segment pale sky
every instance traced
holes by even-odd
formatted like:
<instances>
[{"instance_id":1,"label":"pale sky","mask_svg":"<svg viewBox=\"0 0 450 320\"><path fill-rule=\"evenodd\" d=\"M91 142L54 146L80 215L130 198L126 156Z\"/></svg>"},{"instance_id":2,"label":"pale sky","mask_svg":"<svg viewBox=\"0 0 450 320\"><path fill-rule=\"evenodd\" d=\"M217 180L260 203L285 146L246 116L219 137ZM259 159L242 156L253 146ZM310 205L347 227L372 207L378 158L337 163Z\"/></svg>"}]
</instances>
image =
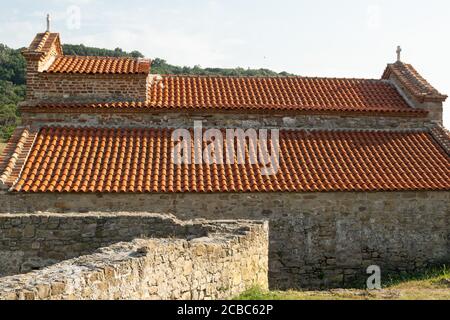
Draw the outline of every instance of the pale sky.
<instances>
[{"instance_id":1,"label":"pale sky","mask_svg":"<svg viewBox=\"0 0 450 320\"><path fill-rule=\"evenodd\" d=\"M277 71L286 71L304 76L380 78L386 64L395 60L396 45L403 47L402 60L411 64L434 86L442 93L450 94L450 0L371 0L310 1L294 0L133 0L122 1L100 0L0 0L2 9L0 13L0 42L14 48L28 46L35 33L45 31L45 14L52 14L52 31L61 33L63 43L67 43L109 48L122 47L125 51L138 50L150 58L160 57L175 65L200 65L204 67L233 67L268 68ZM445 125L450 129L450 98L444 107Z\"/></svg>"}]
</instances>

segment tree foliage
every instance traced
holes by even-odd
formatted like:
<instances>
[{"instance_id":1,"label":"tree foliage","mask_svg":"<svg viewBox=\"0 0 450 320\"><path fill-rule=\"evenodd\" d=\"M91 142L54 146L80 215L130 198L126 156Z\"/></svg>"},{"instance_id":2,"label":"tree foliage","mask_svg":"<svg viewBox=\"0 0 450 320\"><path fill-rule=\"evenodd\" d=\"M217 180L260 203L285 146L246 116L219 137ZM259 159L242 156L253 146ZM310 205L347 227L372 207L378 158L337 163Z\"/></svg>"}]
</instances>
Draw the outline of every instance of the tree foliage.
<instances>
[{"instance_id":1,"label":"tree foliage","mask_svg":"<svg viewBox=\"0 0 450 320\"><path fill-rule=\"evenodd\" d=\"M25 77L26 63L24 58L21 54L19 50L12 49L0 43L0 80L8 81L14 84L21 85L25 85Z\"/></svg>"},{"instance_id":2,"label":"tree foliage","mask_svg":"<svg viewBox=\"0 0 450 320\"><path fill-rule=\"evenodd\" d=\"M152 61L152 65L151 72L157 74L171 74L178 75L182 74L189 75L207 75L212 76L216 75L223 76L286 76L291 74L284 72L278 73L268 69L246 69L238 67L239 68L202 68L201 66L197 65L193 67L185 67L176 66L169 64L164 60L159 58L157 58Z\"/></svg>"},{"instance_id":3,"label":"tree foliage","mask_svg":"<svg viewBox=\"0 0 450 320\"><path fill-rule=\"evenodd\" d=\"M12 133L14 129L20 122L20 115L17 108L17 103L23 100L25 96L25 85L16 85L9 81L0 80L0 140L7 140Z\"/></svg>"},{"instance_id":4,"label":"tree foliage","mask_svg":"<svg viewBox=\"0 0 450 320\"><path fill-rule=\"evenodd\" d=\"M124 52L121 48L117 48L113 50L98 48L92 47L88 47L82 44L77 45L63 44L63 51L65 55L91 56L98 56L119 57L123 57L144 58L143 54L138 51L133 51L129 53L125 51Z\"/></svg>"}]
</instances>

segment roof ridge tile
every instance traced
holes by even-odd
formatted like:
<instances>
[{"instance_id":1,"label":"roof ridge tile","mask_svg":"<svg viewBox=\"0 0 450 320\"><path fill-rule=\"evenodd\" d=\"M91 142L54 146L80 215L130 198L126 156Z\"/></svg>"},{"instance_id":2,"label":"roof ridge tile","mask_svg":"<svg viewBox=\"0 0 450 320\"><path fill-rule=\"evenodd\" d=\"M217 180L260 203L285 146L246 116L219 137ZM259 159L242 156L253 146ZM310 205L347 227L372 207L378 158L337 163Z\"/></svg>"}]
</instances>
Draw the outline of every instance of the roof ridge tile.
<instances>
[{"instance_id":1,"label":"roof ridge tile","mask_svg":"<svg viewBox=\"0 0 450 320\"><path fill-rule=\"evenodd\" d=\"M437 142L446 152L450 157L450 131L448 130L444 127L441 125L437 124L431 128L430 131L432 135Z\"/></svg>"},{"instance_id":2,"label":"roof ridge tile","mask_svg":"<svg viewBox=\"0 0 450 320\"><path fill-rule=\"evenodd\" d=\"M12 137L5 151L4 158L8 162L4 162L1 169L0 183L3 187L8 186L13 186L15 178L19 175L26 159L33 145L34 139L38 131L32 130L28 127L18 127Z\"/></svg>"}]
</instances>

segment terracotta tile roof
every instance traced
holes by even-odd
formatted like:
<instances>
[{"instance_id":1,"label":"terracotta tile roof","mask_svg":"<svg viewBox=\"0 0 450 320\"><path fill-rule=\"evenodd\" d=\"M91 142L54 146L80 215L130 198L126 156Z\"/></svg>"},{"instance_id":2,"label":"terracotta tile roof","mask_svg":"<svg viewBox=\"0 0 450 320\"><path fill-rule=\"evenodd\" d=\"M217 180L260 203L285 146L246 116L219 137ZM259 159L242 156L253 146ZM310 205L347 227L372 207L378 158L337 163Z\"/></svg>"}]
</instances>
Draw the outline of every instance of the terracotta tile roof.
<instances>
[{"instance_id":1,"label":"terracotta tile roof","mask_svg":"<svg viewBox=\"0 0 450 320\"><path fill-rule=\"evenodd\" d=\"M396 63L388 65L382 77L384 79L389 79L392 74L395 75L399 82L409 90L412 95L421 101L446 101L447 96L442 94L430 84L416 71L412 65L401 62L396 62Z\"/></svg>"},{"instance_id":2,"label":"terracotta tile roof","mask_svg":"<svg viewBox=\"0 0 450 320\"><path fill-rule=\"evenodd\" d=\"M164 76L161 80L156 80L150 90L149 104L162 108L191 108L244 109L306 110L374 111L410 110L411 109L398 93L394 87L389 84L379 80L320 78L294 77L213 77L191 76Z\"/></svg>"},{"instance_id":3,"label":"terracotta tile roof","mask_svg":"<svg viewBox=\"0 0 450 320\"><path fill-rule=\"evenodd\" d=\"M261 176L259 165L176 165L171 162L171 131L167 129L107 129L85 128L43 128L38 134L17 182L12 187L12 191L31 192L199 192L278 192L347 191L441 190L450 190L450 157L439 145L428 132L334 131L284 131L280 133L280 170L274 176Z\"/></svg>"},{"instance_id":4,"label":"terracotta tile roof","mask_svg":"<svg viewBox=\"0 0 450 320\"><path fill-rule=\"evenodd\" d=\"M150 60L129 58L125 57L99 57L65 56L58 56L50 67L44 72L51 73L72 73L95 74L148 74L150 71Z\"/></svg>"},{"instance_id":5,"label":"terracotta tile roof","mask_svg":"<svg viewBox=\"0 0 450 320\"><path fill-rule=\"evenodd\" d=\"M272 111L276 112L337 113L353 113L418 116L427 116L427 111L410 107L390 83L380 80L291 77L244 77L190 76L156 76L152 82L149 92L148 101L144 103L130 102L108 103L72 104L59 103L42 105L29 110L37 112L77 112L82 110L91 112L112 111L150 111L179 110L209 112L233 111L242 112L261 112Z\"/></svg>"},{"instance_id":6,"label":"terracotta tile roof","mask_svg":"<svg viewBox=\"0 0 450 320\"><path fill-rule=\"evenodd\" d=\"M22 51L25 55L28 54L43 54L49 51L54 43L57 43L56 49L58 50L58 54L62 55L63 53L62 48L60 44L60 38L59 33L54 33L47 32L43 33L38 33L28 48Z\"/></svg>"}]
</instances>

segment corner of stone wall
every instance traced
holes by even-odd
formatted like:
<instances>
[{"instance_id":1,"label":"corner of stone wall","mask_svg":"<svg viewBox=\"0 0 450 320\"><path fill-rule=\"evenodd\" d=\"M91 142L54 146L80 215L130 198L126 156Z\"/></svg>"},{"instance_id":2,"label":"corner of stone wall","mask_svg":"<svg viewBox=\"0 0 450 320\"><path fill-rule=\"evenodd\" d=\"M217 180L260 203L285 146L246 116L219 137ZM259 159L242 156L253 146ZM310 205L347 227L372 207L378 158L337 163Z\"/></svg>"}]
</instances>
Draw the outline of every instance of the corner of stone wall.
<instances>
[{"instance_id":1,"label":"corner of stone wall","mask_svg":"<svg viewBox=\"0 0 450 320\"><path fill-rule=\"evenodd\" d=\"M235 296L252 287L268 288L268 223L256 221L197 221L183 222L172 218L155 215L125 215L119 218L124 227L132 220L149 219L157 224L161 222L160 229L165 225L167 231L172 232L174 227L183 238L160 238L136 239L130 242L117 243L100 249L91 254L60 262L40 270L18 275L0 278L0 300L43 300L52 299L63 300L160 299L176 300L181 299L225 299ZM59 242L55 235L42 228L42 223L46 223L46 228L54 229L63 215L26 215L23 220L18 214L10 217L2 216L2 224L8 234L21 227L22 222L36 221L23 227L28 230L32 225L33 233L28 232L25 238L48 235L52 240L56 251ZM86 232L91 229L92 216L75 215L73 223ZM102 214L98 216L103 222L117 217ZM65 236L65 241L72 241Z\"/></svg>"}]
</instances>

